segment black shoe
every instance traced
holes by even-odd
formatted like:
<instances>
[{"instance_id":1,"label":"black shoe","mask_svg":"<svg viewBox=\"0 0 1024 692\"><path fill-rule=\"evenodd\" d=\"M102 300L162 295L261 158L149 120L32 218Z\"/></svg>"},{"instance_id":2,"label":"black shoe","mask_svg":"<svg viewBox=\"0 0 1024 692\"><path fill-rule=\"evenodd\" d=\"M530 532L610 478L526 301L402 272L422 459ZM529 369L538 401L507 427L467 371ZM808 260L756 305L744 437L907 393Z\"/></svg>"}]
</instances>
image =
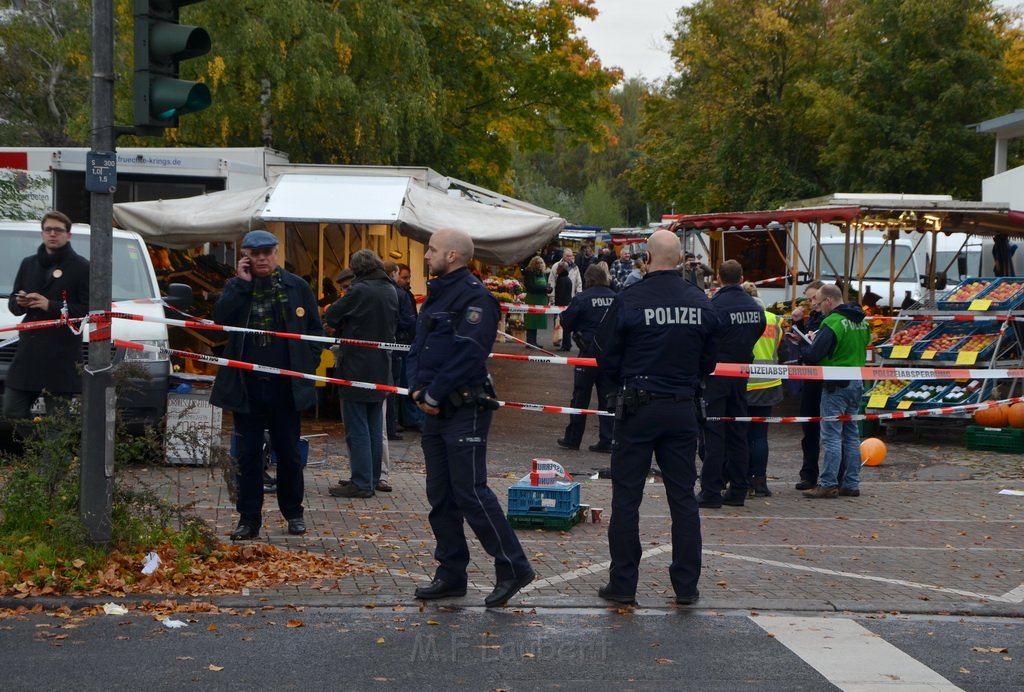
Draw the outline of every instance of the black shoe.
<instances>
[{"instance_id":1,"label":"black shoe","mask_svg":"<svg viewBox=\"0 0 1024 692\"><path fill-rule=\"evenodd\" d=\"M499 581L492 592L485 599L485 606L489 608L503 606L507 601L524 587L534 580L536 573L531 569L520 577Z\"/></svg>"},{"instance_id":2,"label":"black shoe","mask_svg":"<svg viewBox=\"0 0 1024 692\"><path fill-rule=\"evenodd\" d=\"M611 453L612 451L611 446L606 446L597 444L595 445L591 445L587 448L592 452L603 453Z\"/></svg>"},{"instance_id":3,"label":"black shoe","mask_svg":"<svg viewBox=\"0 0 1024 692\"><path fill-rule=\"evenodd\" d=\"M840 487L838 491L838 496L845 497L859 497L860 493L859 489L852 489L845 487Z\"/></svg>"},{"instance_id":4,"label":"black shoe","mask_svg":"<svg viewBox=\"0 0 1024 692\"><path fill-rule=\"evenodd\" d=\"M579 451L580 445L578 444L573 445L564 438L560 438L556 440L556 444L560 447L566 449Z\"/></svg>"},{"instance_id":5,"label":"black shoe","mask_svg":"<svg viewBox=\"0 0 1024 692\"><path fill-rule=\"evenodd\" d=\"M722 495L721 500L722 504L735 507L743 507L745 502L745 495L731 493L730 491Z\"/></svg>"},{"instance_id":6,"label":"black shoe","mask_svg":"<svg viewBox=\"0 0 1024 692\"><path fill-rule=\"evenodd\" d=\"M370 490L362 490L353 483L349 482L343 485L333 486L329 488L329 494L334 497L357 498L368 498L374 496L374 491Z\"/></svg>"},{"instance_id":7,"label":"black shoe","mask_svg":"<svg viewBox=\"0 0 1024 692\"><path fill-rule=\"evenodd\" d=\"M437 599L451 597L460 597L466 595L467 589L465 584L460 585L447 582L441 579L434 579L429 585L417 587L414 594L416 598L427 600Z\"/></svg>"},{"instance_id":8,"label":"black shoe","mask_svg":"<svg viewBox=\"0 0 1024 692\"><path fill-rule=\"evenodd\" d=\"M722 508L723 502L721 495L712 495L701 492L697 496L699 508L711 508L713 509Z\"/></svg>"},{"instance_id":9,"label":"black shoe","mask_svg":"<svg viewBox=\"0 0 1024 692\"><path fill-rule=\"evenodd\" d=\"M813 488L817 485L816 481L812 481L804 479L802 479L795 485L795 489L800 490L808 490Z\"/></svg>"},{"instance_id":10,"label":"black shoe","mask_svg":"<svg viewBox=\"0 0 1024 692\"><path fill-rule=\"evenodd\" d=\"M258 538L260 531L260 525L254 524L244 521L240 521L230 536L231 541L252 540Z\"/></svg>"},{"instance_id":11,"label":"black shoe","mask_svg":"<svg viewBox=\"0 0 1024 692\"><path fill-rule=\"evenodd\" d=\"M695 603L699 599L700 595L699 590L695 590L692 595L678 596L675 598L677 604L682 605L691 605Z\"/></svg>"},{"instance_id":12,"label":"black shoe","mask_svg":"<svg viewBox=\"0 0 1024 692\"><path fill-rule=\"evenodd\" d=\"M623 605L635 605L636 603L635 596L613 592L610 584L609 584L599 588L598 593L599 597L606 600Z\"/></svg>"},{"instance_id":13,"label":"black shoe","mask_svg":"<svg viewBox=\"0 0 1024 692\"><path fill-rule=\"evenodd\" d=\"M291 535L304 535L307 531L303 516L297 518L287 519L287 532Z\"/></svg>"}]
</instances>

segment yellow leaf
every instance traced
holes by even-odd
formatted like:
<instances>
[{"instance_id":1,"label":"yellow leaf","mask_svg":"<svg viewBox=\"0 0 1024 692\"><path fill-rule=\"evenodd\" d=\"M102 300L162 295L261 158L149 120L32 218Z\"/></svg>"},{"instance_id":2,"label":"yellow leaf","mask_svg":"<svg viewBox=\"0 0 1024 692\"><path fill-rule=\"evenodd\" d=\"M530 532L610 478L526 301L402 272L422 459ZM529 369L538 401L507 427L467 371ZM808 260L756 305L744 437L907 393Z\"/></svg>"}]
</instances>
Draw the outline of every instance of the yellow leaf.
<instances>
[{"instance_id":1,"label":"yellow leaf","mask_svg":"<svg viewBox=\"0 0 1024 692\"><path fill-rule=\"evenodd\" d=\"M72 561L72 565L77 569L80 569L86 564L84 560L83 560L79 558Z\"/></svg>"},{"instance_id":2,"label":"yellow leaf","mask_svg":"<svg viewBox=\"0 0 1024 692\"><path fill-rule=\"evenodd\" d=\"M501 645L481 645L477 647L485 650L499 650L501 649Z\"/></svg>"},{"instance_id":3,"label":"yellow leaf","mask_svg":"<svg viewBox=\"0 0 1024 692\"><path fill-rule=\"evenodd\" d=\"M383 637L381 637L376 640L377 645L378 644L384 644L385 642L385 638Z\"/></svg>"},{"instance_id":4,"label":"yellow leaf","mask_svg":"<svg viewBox=\"0 0 1024 692\"><path fill-rule=\"evenodd\" d=\"M536 654L529 652L525 652L522 657L525 658L534 658Z\"/></svg>"},{"instance_id":5,"label":"yellow leaf","mask_svg":"<svg viewBox=\"0 0 1024 692\"><path fill-rule=\"evenodd\" d=\"M436 626L441 624L440 622L432 620L428 620L426 624L433 626Z\"/></svg>"},{"instance_id":6,"label":"yellow leaf","mask_svg":"<svg viewBox=\"0 0 1024 692\"><path fill-rule=\"evenodd\" d=\"M970 670L964 667L960 667L959 672L962 673L970 673Z\"/></svg>"},{"instance_id":7,"label":"yellow leaf","mask_svg":"<svg viewBox=\"0 0 1024 692\"><path fill-rule=\"evenodd\" d=\"M208 625L207 630L210 631L215 631L219 628L218 627L215 623L212 623Z\"/></svg>"},{"instance_id":8,"label":"yellow leaf","mask_svg":"<svg viewBox=\"0 0 1024 692\"><path fill-rule=\"evenodd\" d=\"M209 670L216 672L222 671L224 668L223 666L219 666L212 664L211 663L208 667Z\"/></svg>"},{"instance_id":9,"label":"yellow leaf","mask_svg":"<svg viewBox=\"0 0 1024 692\"><path fill-rule=\"evenodd\" d=\"M304 622L299 620L289 620L286 625L287 628L299 628L305 626Z\"/></svg>"}]
</instances>

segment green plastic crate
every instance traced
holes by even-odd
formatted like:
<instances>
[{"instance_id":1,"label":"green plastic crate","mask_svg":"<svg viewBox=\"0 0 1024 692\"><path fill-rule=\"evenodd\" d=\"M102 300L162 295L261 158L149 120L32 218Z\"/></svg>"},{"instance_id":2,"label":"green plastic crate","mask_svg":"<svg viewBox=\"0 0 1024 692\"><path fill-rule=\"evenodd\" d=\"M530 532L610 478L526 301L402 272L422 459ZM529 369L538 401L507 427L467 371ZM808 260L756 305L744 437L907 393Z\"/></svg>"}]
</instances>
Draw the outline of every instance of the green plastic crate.
<instances>
[{"instance_id":1,"label":"green plastic crate","mask_svg":"<svg viewBox=\"0 0 1024 692\"><path fill-rule=\"evenodd\" d=\"M580 509L570 516L560 516L537 514L529 515L511 514L507 515L511 525L515 529L535 529L567 531L582 520L583 513Z\"/></svg>"},{"instance_id":2,"label":"green plastic crate","mask_svg":"<svg viewBox=\"0 0 1024 692\"><path fill-rule=\"evenodd\" d=\"M1010 428L994 428L972 425L967 427L967 449L972 450L982 450L1024 454L1024 429Z\"/></svg>"}]
</instances>

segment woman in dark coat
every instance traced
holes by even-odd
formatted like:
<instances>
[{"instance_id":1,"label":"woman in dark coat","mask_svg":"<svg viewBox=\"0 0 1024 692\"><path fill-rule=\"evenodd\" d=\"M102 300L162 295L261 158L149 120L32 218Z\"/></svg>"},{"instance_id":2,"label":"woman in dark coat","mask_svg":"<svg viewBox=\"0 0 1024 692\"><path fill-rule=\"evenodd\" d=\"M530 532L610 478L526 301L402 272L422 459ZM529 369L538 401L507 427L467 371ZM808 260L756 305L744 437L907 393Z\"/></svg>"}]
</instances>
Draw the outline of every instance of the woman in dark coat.
<instances>
[{"instance_id":1,"label":"woman in dark coat","mask_svg":"<svg viewBox=\"0 0 1024 692\"><path fill-rule=\"evenodd\" d=\"M573 286L568 267L564 262L559 262L556 266L555 271L556 277L554 289L554 302L556 306L565 307L571 302L573 295ZM571 343L569 334L563 335L559 318L557 315L553 344L553 348L561 350L570 350L564 346Z\"/></svg>"},{"instance_id":2,"label":"woman in dark coat","mask_svg":"<svg viewBox=\"0 0 1024 692\"><path fill-rule=\"evenodd\" d=\"M528 305L547 306L550 292L547 279L547 270L542 257L538 255L533 258L523 272L523 283L526 296L525 300ZM547 316L543 314L527 314L524 319L527 343L533 346L539 346L537 338L537 331L546 327Z\"/></svg>"}]
</instances>

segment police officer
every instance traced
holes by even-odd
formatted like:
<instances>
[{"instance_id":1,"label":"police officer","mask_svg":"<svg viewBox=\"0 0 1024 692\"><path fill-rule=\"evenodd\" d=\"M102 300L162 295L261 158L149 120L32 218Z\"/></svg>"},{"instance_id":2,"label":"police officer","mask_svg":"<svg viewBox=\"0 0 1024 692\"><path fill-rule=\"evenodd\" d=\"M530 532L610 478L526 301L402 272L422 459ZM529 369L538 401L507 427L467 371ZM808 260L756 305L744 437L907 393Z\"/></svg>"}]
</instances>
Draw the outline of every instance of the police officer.
<instances>
[{"instance_id":1,"label":"police officer","mask_svg":"<svg viewBox=\"0 0 1024 692\"><path fill-rule=\"evenodd\" d=\"M470 273L466 265L472 259L474 248L470 236L455 229L444 229L432 234L424 257L434 278L428 285L428 300L423 304L407 364L410 394L427 416L421 440L426 466L426 491L431 510L428 518L436 540L435 557L439 563L433 582L416 589L416 598L433 599L466 595L469 552L462 520L466 521L495 563L497 584L485 601L487 607L501 606L536 576L494 493L487 485L486 454L487 436L493 412L497 405L485 365L498 331L499 305L488 290Z\"/></svg>"},{"instance_id":2,"label":"police officer","mask_svg":"<svg viewBox=\"0 0 1024 692\"><path fill-rule=\"evenodd\" d=\"M594 340L597 329L616 294L610 287L610 277L604 263L593 263L585 272L584 283L588 288L576 295L561 316L563 328L572 333L572 337L579 347L581 357L595 357ZM598 397L598 408L604 408L614 387L608 377L596 368L588 366L575 366L574 385L570 406L576 408L589 408L592 391L596 385ZM563 437L556 440L559 446L568 449L579 450L586 425L586 415L571 415ZM591 452L611 453L613 421L610 416L600 416L599 421L599 443L589 447Z\"/></svg>"},{"instance_id":3,"label":"police officer","mask_svg":"<svg viewBox=\"0 0 1024 692\"><path fill-rule=\"evenodd\" d=\"M746 422L708 420L704 427L705 452L701 472L701 492L698 499L701 508L720 508L724 504L743 507L749 483L748 477L749 455ZM743 275L740 263L735 260L728 260L719 265L718 280L721 287L711 301L723 324L718 354L719 361L729 363L751 363L753 359L753 348L764 331L767 323L763 309L742 288ZM708 378L705 395L708 417L747 417L746 382L743 378L714 376Z\"/></svg>"},{"instance_id":4,"label":"police officer","mask_svg":"<svg viewBox=\"0 0 1024 692\"><path fill-rule=\"evenodd\" d=\"M697 501L693 491L696 478L695 456L698 428L694 398L701 378L713 370L716 362L715 344L719 319L704 293L683 279L676 270L682 256L678 240L673 233L659 229L648 238L648 273L644 280L618 293L599 329L596 341L598 365L622 389L616 396L616 418L611 465L613 492L608 536L611 559L608 584L597 591L603 599L625 604L634 603L642 548L639 536L639 508L653 453L662 471L672 519L673 558L669 570L677 604L689 605L697 600L702 548Z\"/></svg>"}]
</instances>

